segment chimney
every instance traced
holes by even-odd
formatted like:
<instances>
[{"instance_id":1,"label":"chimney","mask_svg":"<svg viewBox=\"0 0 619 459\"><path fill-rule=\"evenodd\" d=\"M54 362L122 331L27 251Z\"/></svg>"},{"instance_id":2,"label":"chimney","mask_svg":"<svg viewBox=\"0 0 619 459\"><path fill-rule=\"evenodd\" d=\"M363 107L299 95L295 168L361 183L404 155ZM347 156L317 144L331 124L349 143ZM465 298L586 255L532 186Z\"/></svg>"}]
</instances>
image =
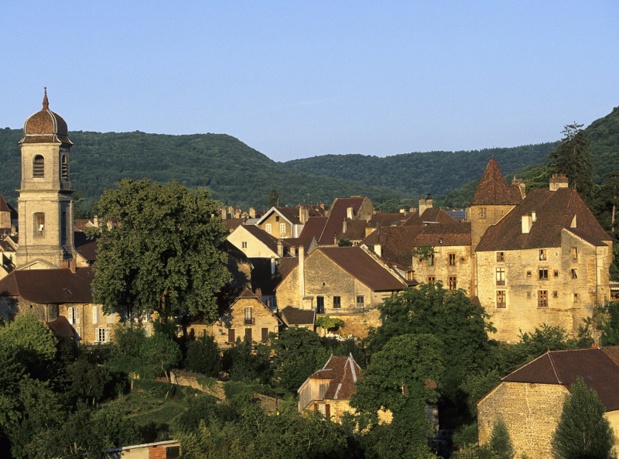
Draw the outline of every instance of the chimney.
<instances>
[{"instance_id":1,"label":"chimney","mask_svg":"<svg viewBox=\"0 0 619 459\"><path fill-rule=\"evenodd\" d=\"M513 186L518 186L521 196L524 199L526 196L526 185L523 180L517 179L515 175L514 177L511 184Z\"/></svg>"},{"instance_id":2,"label":"chimney","mask_svg":"<svg viewBox=\"0 0 619 459\"><path fill-rule=\"evenodd\" d=\"M426 208L433 208L433 200L431 195L429 193L426 198Z\"/></svg>"},{"instance_id":3,"label":"chimney","mask_svg":"<svg viewBox=\"0 0 619 459\"><path fill-rule=\"evenodd\" d=\"M342 232L344 235L347 231L347 220L343 220L342 225Z\"/></svg>"},{"instance_id":4,"label":"chimney","mask_svg":"<svg viewBox=\"0 0 619 459\"><path fill-rule=\"evenodd\" d=\"M282 258L284 255L283 241L279 240L277 242L277 253L278 257Z\"/></svg>"},{"instance_id":5,"label":"chimney","mask_svg":"<svg viewBox=\"0 0 619 459\"><path fill-rule=\"evenodd\" d=\"M256 213L255 208L251 207L249 209L249 218L253 218L252 219L256 218Z\"/></svg>"},{"instance_id":6,"label":"chimney","mask_svg":"<svg viewBox=\"0 0 619 459\"><path fill-rule=\"evenodd\" d=\"M351 219L352 220L354 218L353 207L348 207L347 210L347 219Z\"/></svg>"},{"instance_id":7,"label":"chimney","mask_svg":"<svg viewBox=\"0 0 619 459\"><path fill-rule=\"evenodd\" d=\"M428 194L426 198L422 197L420 197L419 202L419 216L423 215L424 211L428 209L433 207L433 203L431 195Z\"/></svg>"},{"instance_id":8,"label":"chimney","mask_svg":"<svg viewBox=\"0 0 619 459\"><path fill-rule=\"evenodd\" d=\"M307 221L309 216L309 212L307 207L302 205L299 208L299 219L301 224L305 224Z\"/></svg>"},{"instance_id":9,"label":"chimney","mask_svg":"<svg viewBox=\"0 0 619 459\"><path fill-rule=\"evenodd\" d=\"M99 220L98 215L95 215L93 219L93 226L95 227L99 227Z\"/></svg>"},{"instance_id":10,"label":"chimney","mask_svg":"<svg viewBox=\"0 0 619 459\"><path fill-rule=\"evenodd\" d=\"M550 180L549 187L550 191L555 191L559 189L560 188L568 188L569 182L567 176L564 174L552 174L552 176Z\"/></svg>"},{"instance_id":11,"label":"chimney","mask_svg":"<svg viewBox=\"0 0 619 459\"><path fill-rule=\"evenodd\" d=\"M531 212L531 217L532 223L535 223L536 221L536 212L534 211Z\"/></svg>"},{"instance_id":12,"label":"chimney","mask_svg":"<svg viewBox=\"0 0 619 459\"><path fill-rule=\"evenodd\" d=\"M374 251L375 253L378 257L382 257L382 247L380 243L378 241L374 246Z\"/></svg>"},{"instance_id":13,"label":"chimney","mask_svg":"<svg viewBox=\"0 0 619 459\"><path fill-rule=\"evenodd\" d=\"M522 232L523 234L527 234L529 233L532 226L532 219L531 215L527 214L522 216L522 222L521 220L522 226Z\"/></svg>"},{"instance_id":14,"label":"chimney","mask_svg":"<svg viewBox=\"0 0 619 459\"><path fill-rule=\"evenodd\" d=\"M298 265L298 269L299 299L299 307L303 308L303 299L305 296L304 272L305 267L304 266L305 262L304 247L299 245Z\"/></svg>"},{"instance_id":15,"label":"chimney","mask_svg":"<svg viewBox=\"0 0 619 459\"><path fill-rule=\"evenodd\" d=\"M272 256L271 259L271 275L273 276L275 274L276 268L276 260L274 256Z\"/></svg>"}]
</instances>

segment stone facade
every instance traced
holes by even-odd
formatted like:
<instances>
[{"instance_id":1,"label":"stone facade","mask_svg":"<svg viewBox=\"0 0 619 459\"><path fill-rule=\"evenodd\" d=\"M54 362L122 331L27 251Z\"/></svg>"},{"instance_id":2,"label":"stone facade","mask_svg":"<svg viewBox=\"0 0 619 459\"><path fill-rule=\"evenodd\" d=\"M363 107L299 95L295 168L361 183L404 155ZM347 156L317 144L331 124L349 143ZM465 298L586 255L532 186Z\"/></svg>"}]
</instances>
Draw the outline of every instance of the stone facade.
<instances>
[{"instance_id":1,"label":"stone facade","mask_svg":"<svg viewBox=\"0 0 619 459\"><path fill-rule=\"evenodd\" d=\"M569 392L565 387L558 385L503 382L479 402L477 407L478 414L479 443L484 444L489 440L495 421L500 417L506 425L517 457L524 454L531 459L546 459L552 456L550 442L561 414L565 397Z\"/></svg>"},{"instance_id":2,"label":"stone facade","mask_svg":"<svg viewBox=\"0 0 619 459\"><path fill-rule=\"evenodd\" d=\"M442 282L445 288L452 290L463 289L469 292L473 290L473 280L471 246L452 246L438 245L433 247L434 253L429 256L414 256L412 259L411 267L415 274L415 279L421 283L427 283Z\"/></svg>"},{"instance_id":3,"label":"stone facade","mask_svg":"<svg viewBox=\"0 0 619 459\"><path fill-rule=\"evenodd\" d=\"M281 320L261 302L259 298L247 290L221 315L218 321L211 325L192 324L189 328L189 332L197 336L207 333L213 336L220 349L228 349L238 340L245 340L251 343L267 342L270 333L278 333Z\"/></svg>"},{"instance_id":4,"label":"stone facade","mask_svg":"<svg viewBox=\"0 0 619 459\"><path fill-rule=\"evenodd\" d=\"M520 250L477 252L478 298L491 316L491 321L498 331L493 337L505 341L516 341L521 331L530 332L542 323L561 327L569 331L577 330L585 317L591 317L594 305L606 302L610 299L608 267L611 261L612 251L609 246L594 246L564 230L562 234L560 247L539 248Z\"/></svg>"}]
</instances>

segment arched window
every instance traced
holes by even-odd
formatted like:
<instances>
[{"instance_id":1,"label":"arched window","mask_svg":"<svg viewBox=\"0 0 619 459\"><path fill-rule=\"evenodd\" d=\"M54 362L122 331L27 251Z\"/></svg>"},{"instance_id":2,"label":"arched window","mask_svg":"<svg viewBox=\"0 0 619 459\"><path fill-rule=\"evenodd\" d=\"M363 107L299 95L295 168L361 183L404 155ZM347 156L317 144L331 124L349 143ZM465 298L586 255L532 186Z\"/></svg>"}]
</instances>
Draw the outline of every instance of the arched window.
<instances>
[{"instance_id":1,"label":"arched window","mask_svg":"<svg viewBox=\"0 0 619 459\"><path fill-rule=\"evenodd\" d=\"M34 157L33 164L33 178L43 178L44 176L44 157L41 155L37 155Z\"/></svg>"},{"instance_id":2,"label":"arched window","mask_svg":"<svg viewBox=\"0 0 619 459\"><path fill-rule=\"evenodd\" d=\"M61 180L64 181L68 181L69 179L69 168L68 159L67 155L62 155L61 160Z\"/></svg>"}]
</instances>

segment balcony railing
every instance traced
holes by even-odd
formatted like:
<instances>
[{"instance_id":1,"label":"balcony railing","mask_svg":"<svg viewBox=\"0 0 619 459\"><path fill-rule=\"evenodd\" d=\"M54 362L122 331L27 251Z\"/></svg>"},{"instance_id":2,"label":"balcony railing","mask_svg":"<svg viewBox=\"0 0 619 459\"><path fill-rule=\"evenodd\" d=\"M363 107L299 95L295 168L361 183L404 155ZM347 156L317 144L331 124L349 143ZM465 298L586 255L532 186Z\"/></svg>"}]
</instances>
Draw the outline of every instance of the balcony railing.
<instances>
[{"instance_id":1,"label":"balcony railing","mask_svg":"<svg viewBox=\"0 0 619 459\"><path fill-rule=\"evenodd\" d=\"M245 318L244 321L244 325L255 325L255 318L253 317L251 318Z\"/></svg>"}]
</instances>

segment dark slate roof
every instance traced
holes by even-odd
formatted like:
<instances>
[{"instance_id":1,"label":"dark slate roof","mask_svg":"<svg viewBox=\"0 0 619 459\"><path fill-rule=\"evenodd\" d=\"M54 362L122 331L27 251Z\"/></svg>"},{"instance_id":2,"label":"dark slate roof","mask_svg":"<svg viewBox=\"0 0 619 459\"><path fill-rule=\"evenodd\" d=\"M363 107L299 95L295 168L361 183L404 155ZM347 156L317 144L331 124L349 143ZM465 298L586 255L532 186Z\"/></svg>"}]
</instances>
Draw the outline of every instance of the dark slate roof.
<instances>
[{"instance_id":1,"label":"dark slate roof","mask_svg":"<svg viewBox=\"0 0 619 459\"><path fill-rule=\"evenodd\" d=\"M470 206L479 205L514 205L519 203L523 199L518 185L508 185L505 180L495 159L491 158L488 163L480 180L475 193L470 203Z\"/></svg>"},{"instance_id":2,"label":"dark slate roof","mask_svg":"<svg viewBox=\"0 0 619 459\"><path fill-rule=\"evenodd\" d=\"M389 226L398 226L402 224L409 216L409 214L397 213L386 213L380 212L373 215L371 220L368 222L368 226L373 228Z\"/></svg>"},{"instance_id":3,"label":"dark slate roof","mask_svg":"<svg viewBox=\"0 0 619 459\"><path fill-rule=\"evenodd\" d=\"M11 209L8 204L4 198L2 194L0 194L0 211L3 212L11 212Z\"/></svg>"},{"instance_id":4,"label":"dark slate roof","mask_svg":"<svg viewBox=\"0 0 619 459\"><path fill-rule=\"evenodd\" d=\"M561 243L561 230L565 229L595 246L602 246L611 239L597 221L575 189L561 188L555 191L547 189L535 189L530 191L524 200L495 225L488 228L477 247L476 251L513 250L550 247L559 247ZM529 233L522 233L522 216L535 214L536 220L532 225ZM576 217L576 228L570 228L575 215Z\"/></svg>"},{"instance_id":5,"label":"dark slate roof","mask_svg":"<svg viewBox=\"0 0 619 459\"><path fill-rule=\"evenodd\" d=\"M319 251L323 253L343 269L351 275L374 291L396 291L406 289L406 284L382 265L372 256L359 246L353 247L321 247L308 256L310 257Z\"/></svg>"},{"instance_id":6,"label":"dark slate roof","mask_svg":"<svg viewBox=\"0 0 619 459\"><path fill-rule=\"evenodd\" d=\"M301 309L291 306L287 306L281 310L281 315L282 319L287 326L302 325L314 325L315 321L315 310L305 310Z\"/></svg>"},{"instance_id":7,"label":"dark slate roof","mask_svg":"<svg viewBox=\"0 0 619 459\"><path fill-rule=\"evenodd\" d=\"M352 206L354 215L356 215L360 209L364 201L365 197L351 197L349 198L337 198L335 199L329 212L329 216L318 242L322 245L332 245L335 237L341 233L342 229L342 223L347 217L347 209Z\"/></svg>"},{"instance_id":8,"label":"dark slate roof","mask_svg":"<svg viewBox=\"0 0 619 459\"><path fill-rule=\"evenodd\" d=\"M88 239L85 233L80 231L74 231L74 242L76 250L87 260L90 262L96 261L97 255L97 243L96 239Z\"/></svg>"},{"instance_id":9,"label":"dark slate roof","mask_svg":"<svg viewBox=\"0 0 619 459\"><path fill-rule=\"evenodd\" d=\"M331 380L323 398L325 400L349 400L355 391L355 384L361 376L361 369L352 356L334 356L332 355L323 368L312 374L308 379L329 379Z\"/></svg>"},{"instance_id":10,"label":"dark slate roof","mask_svg":"<svg viewBox=\"0 0 619 459\"><path fill-rule=\"evenodd\" d=\"M12 272L0 280L0 292L7 292L9 296L20 296L28 301L39 304L91 303L92 299L91 284L94 273L91 268L78 268L75 273L68 269L59 269L17 270Z\"/></svg>"},{"instance_id":11,"label":"dark slate roof","mask_svg":"<svg viewBox=\"0 0 619 459\"><path fill-rule=\"evenodd\" d=\"M233 232L237 227L242 225L243 224L245 220L242 218L225 218L227 219L223 219L224 224L228 232L229 233Z\"/></svg>"},{"instance_id":12,"label":"dark slate roof","mask_svg":"<svg viewBox=\"0 0 619 459\"><path fill-rule=\"evenodd\" d=\"M619 410L619 367L607 354L603 349L586 349L582 350L550 351L516 370L501 380L507 382L517 382L543 384L557 384L562 385L569 389L578 377L582 377L585 383L596 391L600 399L608 411Z\"/></svg>"}]
</instances>

